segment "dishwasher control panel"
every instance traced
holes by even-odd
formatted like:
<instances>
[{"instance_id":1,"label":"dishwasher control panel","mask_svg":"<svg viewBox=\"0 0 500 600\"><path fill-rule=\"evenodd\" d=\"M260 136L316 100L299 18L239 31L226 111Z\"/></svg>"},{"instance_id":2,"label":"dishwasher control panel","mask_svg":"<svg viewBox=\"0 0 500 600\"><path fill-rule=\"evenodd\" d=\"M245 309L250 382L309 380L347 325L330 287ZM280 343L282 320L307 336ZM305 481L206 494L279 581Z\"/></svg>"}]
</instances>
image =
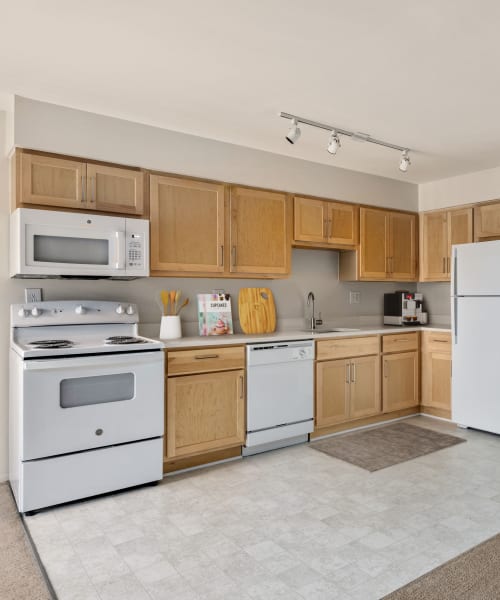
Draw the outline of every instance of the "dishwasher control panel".
<instances>
[{"instance_id":1,"label":"dishwasher control panel","mask_svg":"<svg viewBox=\"0 0 500 600\"><path fill-rule=\"evenodd\" d=\"M248 367L259 365L264 365L299 361L314 360L315 356L314 341L291 341L287 342L266 343L247 345L247 363Z\"/></svg>"}]
</instances>

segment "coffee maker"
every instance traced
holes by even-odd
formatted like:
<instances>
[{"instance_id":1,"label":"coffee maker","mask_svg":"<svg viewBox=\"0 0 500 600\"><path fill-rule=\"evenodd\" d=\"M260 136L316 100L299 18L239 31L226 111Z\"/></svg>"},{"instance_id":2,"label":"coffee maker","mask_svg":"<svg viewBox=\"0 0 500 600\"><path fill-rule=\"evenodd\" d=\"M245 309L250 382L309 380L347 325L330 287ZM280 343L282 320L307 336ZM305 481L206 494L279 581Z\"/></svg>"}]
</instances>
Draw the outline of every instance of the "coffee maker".
<instances>
[{"instance_id":1,"label":"coffee maker","mask_svg":"<svg viewBox=\"0 0 500 600\"><path fill-rule=\"evenodd\" d=\"M422 325L427 324L427 313L423 311L423 295L420 293L410 292L401 290L391 293L384 293L384 325L395 325L400 326L409 325Z\"/></svg>"}]
</instances>

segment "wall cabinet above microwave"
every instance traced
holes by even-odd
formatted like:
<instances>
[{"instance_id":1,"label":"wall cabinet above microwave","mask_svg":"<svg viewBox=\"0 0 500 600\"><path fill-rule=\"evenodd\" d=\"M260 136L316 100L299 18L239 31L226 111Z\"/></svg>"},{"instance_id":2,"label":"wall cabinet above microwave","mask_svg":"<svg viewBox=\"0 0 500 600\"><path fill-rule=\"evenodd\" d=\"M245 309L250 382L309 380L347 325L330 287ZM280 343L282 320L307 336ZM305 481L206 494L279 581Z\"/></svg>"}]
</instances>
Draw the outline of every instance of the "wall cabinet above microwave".
<instances>
[{"instance_id":1,"label":"wall cabinet above microwave","mask_svg":"<svg viewBox=\"0 0 500 600\"><path fill-rule=\"evenodd\" d=\"M144 215L144 173L140 170L116 166L111 166L85 162L78 160L31 152L17 149L14 159L13 207L47 207L62 208L130 215Z\"/></svg>"}]
</instances>

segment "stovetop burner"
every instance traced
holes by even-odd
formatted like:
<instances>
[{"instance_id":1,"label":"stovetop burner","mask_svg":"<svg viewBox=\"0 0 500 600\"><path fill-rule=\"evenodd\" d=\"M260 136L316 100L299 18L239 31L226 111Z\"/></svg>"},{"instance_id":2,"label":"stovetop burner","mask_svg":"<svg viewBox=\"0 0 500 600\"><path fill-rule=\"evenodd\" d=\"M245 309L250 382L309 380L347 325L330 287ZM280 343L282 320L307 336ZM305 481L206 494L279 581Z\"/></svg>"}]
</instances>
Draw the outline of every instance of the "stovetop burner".
<instances>
[{"instance_id":1,"label":"stovetop burner","mask_svg":"<svg viewBox=\"0 0 500 600\"><path fill-rule=\"evenodd\" d=\"M28 345L36 349L41 349L62 348L70 348L74 346L74 342L69 340L60 340L54 339L56 340L36 340L28 343Z\"/></svg>"},{"instance_id":2,"label":"stovetop burner","mask_svg":"<svg viewBox=\"0 0 500 600\"><path fill-rule=\"evenodd\" d=\"M138 344L147 342L146 340L132 336L112 336L105 339L105 343L109 345Z\"/></svg>"}]
</instances>

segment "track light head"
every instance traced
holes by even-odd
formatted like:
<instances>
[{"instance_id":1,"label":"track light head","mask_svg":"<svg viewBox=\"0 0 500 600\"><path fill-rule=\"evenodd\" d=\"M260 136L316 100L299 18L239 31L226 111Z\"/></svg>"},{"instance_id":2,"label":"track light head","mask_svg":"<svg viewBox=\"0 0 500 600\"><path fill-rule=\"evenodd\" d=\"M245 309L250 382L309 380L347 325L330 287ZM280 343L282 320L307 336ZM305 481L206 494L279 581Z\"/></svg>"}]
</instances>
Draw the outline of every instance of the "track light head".
<instances>
[{"instance_id":1,"label":"track light head","mask_svg":"<svg viewBox=\"0 0 500 600\"><path fill-rule=\"evenodd\" d=\"M294 144L300 138L301 132L300 128L299 128L297 119L293 118L291 127L287 135L286 136L286 140L292 144Z\"/></svg>"},{"instance_id":2,"label":"track light head","mask_svg":"<svg viewBox=\"0 0 500 600\"><path fill-rule=\"evenodd\" d=\"M327 150L330 154L335 155L340 147L341 147L341 143L338 135L336 131L334 129L331 133L328 144L327 149Z\"/></svg>"},{"instance_id":3,"label":"track light head","mask_svg":"<svg viewBox=\"0 0 500 600\"><path fill-rule=\"evenodd\" d=\"M411 163L409 156L409 151L405 149L402 153L400 162L399 166L399 170L403 172L407 172L408 168Z\"/></svg>"}]
</instances>

